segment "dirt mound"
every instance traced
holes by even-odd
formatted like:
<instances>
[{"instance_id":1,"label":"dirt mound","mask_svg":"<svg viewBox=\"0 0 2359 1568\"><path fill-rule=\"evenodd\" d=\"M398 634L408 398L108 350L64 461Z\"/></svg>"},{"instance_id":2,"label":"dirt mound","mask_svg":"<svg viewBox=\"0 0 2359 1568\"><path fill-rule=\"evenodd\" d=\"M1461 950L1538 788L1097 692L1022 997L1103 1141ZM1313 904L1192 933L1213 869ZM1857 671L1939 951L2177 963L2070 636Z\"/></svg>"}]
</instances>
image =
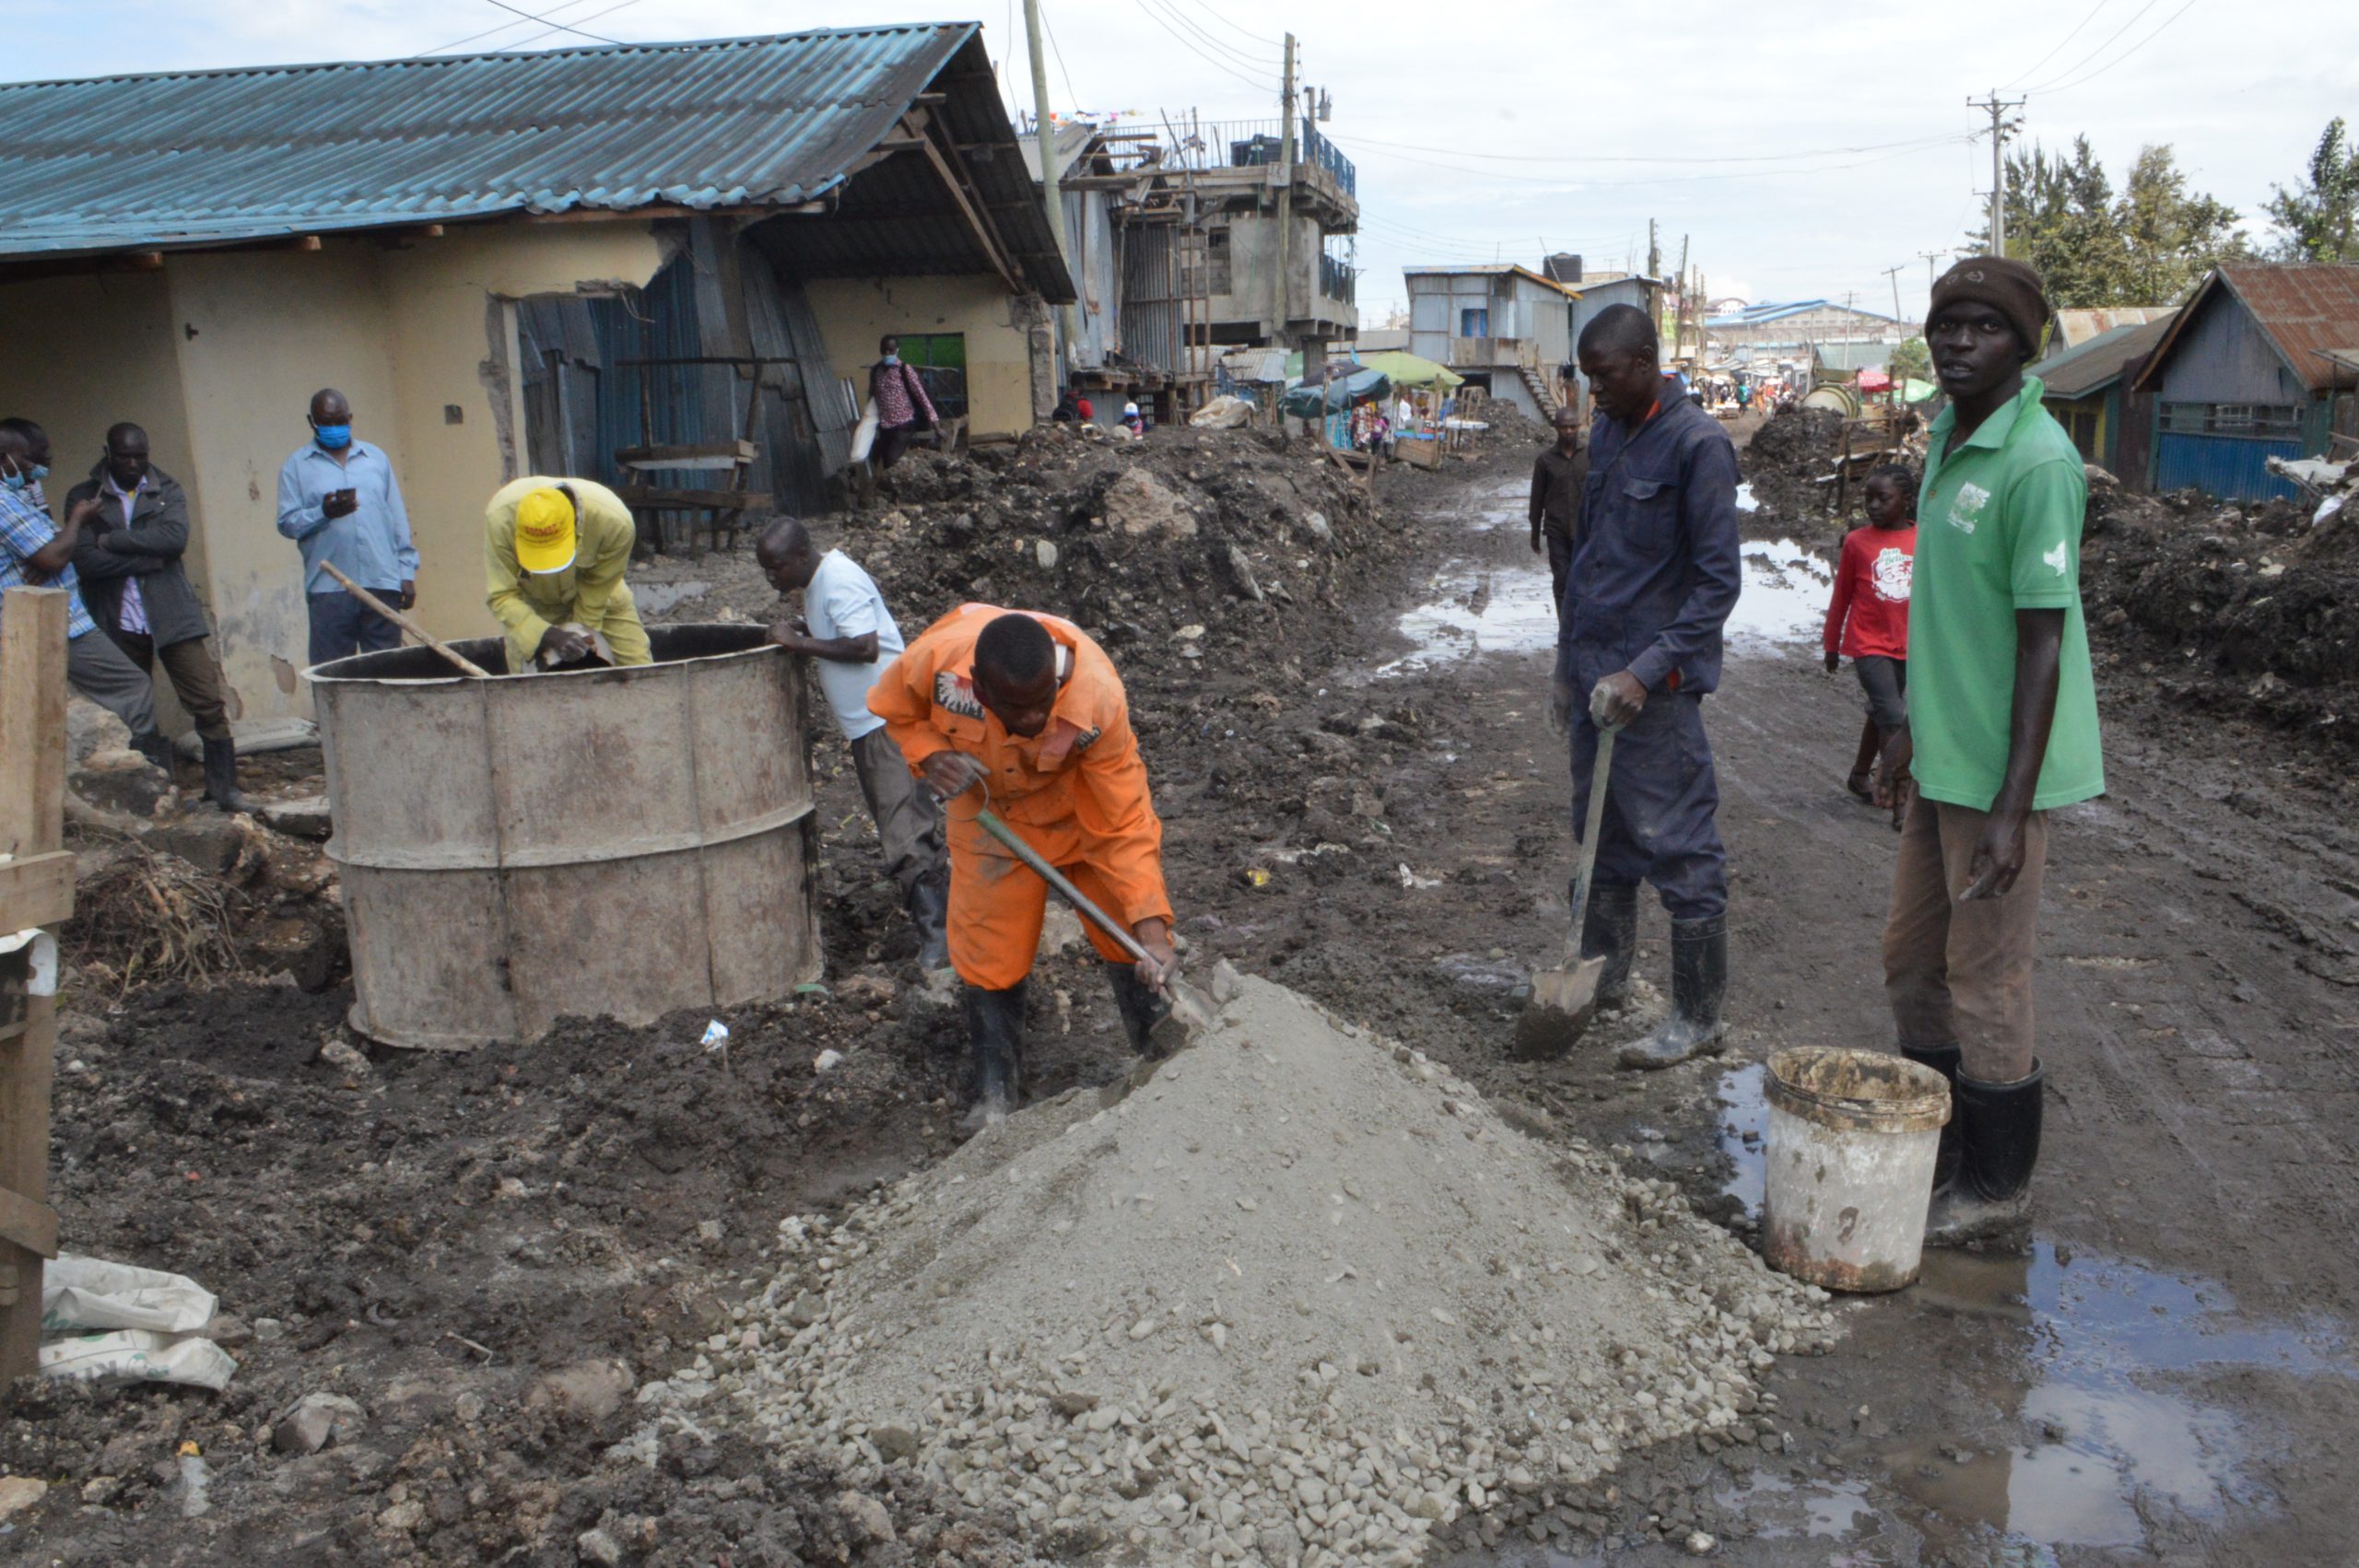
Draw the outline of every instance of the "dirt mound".
<instances>
[{"instance_id":1,"label":"dirt mound","mask_svg":"<svg viewBox=\"0 0 2359 1568\"><path fill-rule=\"evenodd\" d=\"M798 1218L780 1228L792 1260L762 1297L767 1320L714 1356L714 1370L640 1391L656 1417L636 1441L650 1451L683 1428L758 1427L783 1444L810 1442L851 1476L917 1474L974 1503L1004 1499L1066 1556L1124 1544L1144 1562L1414 1562L1436 1529L1485 1510L1512 1526L1540 1519L1626 1449L1699 1433L1707 1448L1763 1401L1755 1381L1780 1353L1830 1336L1824 1295L1774 1275L1661 1184L1631 1180L1577 1144L1555 1154L1504 1124L1471 1087L1420 1054L1363 1036L1284 988L1245 979L1212 1035L1118 1097L1088 1093L1038 1106L831 1226ZM739 1391L716 1401L710 1380L726 1374Z\"/></svg>"},{"instance_id":2,"label":"dirt mound","mask_svg":"<svg viewBox=\"0 0 2359 1568\"><path fill-rule=\"evenodd\" d=\"M2224 508L2190 493L2155 498L2108 489L2093 495L2083 550L2083 604L2103 661L2128 677L2116 683L2127 696L2148 696L2200 712L2228 712L2274 722L2334 753L2359 748L2359 524L2334 516L2314 528L2311 508L2283 501Z\"/></svg>"},{"instance_id":3,"label":"dirt mound","mask_svg":"<svg viewBox=\"0 0 2359 1568\"><path fill-rule=\"evenodd\" d=\"M1827 532L1833 526L1827 515L1832 503L1831 488L1813 482L1835 472L1841 451L1843 417L1836 411L1790 405L1779 409L1753 434L1740 454L1740 471L1760 509L1747 517L1748 532L1766 531L1790 537L1808 538Z\"/></svg>"}]
</instances>

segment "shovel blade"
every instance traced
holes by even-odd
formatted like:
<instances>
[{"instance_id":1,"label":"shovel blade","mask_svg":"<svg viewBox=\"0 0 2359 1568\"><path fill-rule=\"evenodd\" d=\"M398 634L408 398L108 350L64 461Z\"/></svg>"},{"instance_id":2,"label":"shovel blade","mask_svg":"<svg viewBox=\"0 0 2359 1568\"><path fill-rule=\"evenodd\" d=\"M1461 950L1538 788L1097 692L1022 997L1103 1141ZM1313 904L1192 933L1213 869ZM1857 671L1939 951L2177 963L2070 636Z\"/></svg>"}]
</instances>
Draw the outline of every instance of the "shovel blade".
<instances>
[{"instance_id":1,"label":"shovel blade","mask_svg":"<svg viewBox=\"0 0 2359 1568\"><path fill-rule=\"evenodd\" d=\"M1166 989L1170 1010L1152 1026L1149 1032L1150 1054L1160 1059L1192 1043L1200 1034L1212 1027L1216 1008L1209 997L1185 981L1174 978Z\"/></svg>"},{"instance_id":2,"label":"shovel blade","mask_svg":"<svg viewBox=\"0 0 2359 1568\"><path fill-rule=\"evenodd\" d=\"M1534 972L1532 994L1517 1022L1514 1056L1520 1060L1545 1060L1563 1057L1578 1041L1595 1013L1597 989L1605 961L1602 956L1573 960L1562 967Z\"/></svg>"}]
</instances>

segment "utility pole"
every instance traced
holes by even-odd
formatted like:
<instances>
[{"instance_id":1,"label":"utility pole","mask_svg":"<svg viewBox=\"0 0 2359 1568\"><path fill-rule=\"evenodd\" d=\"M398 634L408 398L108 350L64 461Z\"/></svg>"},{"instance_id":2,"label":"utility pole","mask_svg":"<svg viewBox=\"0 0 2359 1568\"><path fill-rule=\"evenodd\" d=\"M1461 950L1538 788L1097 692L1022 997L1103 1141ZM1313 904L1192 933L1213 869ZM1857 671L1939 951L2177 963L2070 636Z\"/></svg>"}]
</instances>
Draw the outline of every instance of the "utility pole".
<instances>
[{"instance_id":1,"label":"utility pole","mask_svg":"<svg viewBox=\"0 0 2359 1568\"><path fill-rule=\"evenodd\" d=\"M1891 281L1895 309L1894 315L1896 325L1902 322L1903 319L1897 289L1897 274L1905 268L1905 263L1884 270L1885 274Z\"/></svg>"},{"instance_id":2,"label":"utility pole","mask_svg":"<svg viewBox=\"0 0 2359 1568\"><path fill-rule=\"evenodd\" d=\"M1685 322L1689 308L1690 281L1688 264L1689 237L1683 234L1679 275L1679 295L1674 317L1673 358L1679 357L1684 349Z\"/></svg>"},{"instance_id":3,"label":"utility pole","mask_svg":"<svg viewBox=\"0 0 2359 1568\"><path fill-rule=\"evenodd\" d=\"M1926 261L1928 265L1929 289L1937 281L1936 263L1947 253L1941 252L1919 252L1920 257Z\"/></svg>"},{"instance_id":4,"label":"utility pole","mask_svg":"<svg viewBox=\"0 0 2359 1568\"><path fill-rule=\"evenodd\" d=\"M1054 128L1050 116L1039 0L1024 0L1036 120L1035 129L1049 228L1060 255L1070 267L1073 250L1068 239L1059 186ZM1068 304L1060 307L1059 314L1064 345L1060 354L1056 379L1060 391L1065 379L1063 357L1070 352L1076 333L1074 307Z\"/></svg>"},{"instance_id":5,"label":"utility pole","mask_svg":"<svg viewBox=\"0 0 2359 1568\"><path fill-rule=\"evenodd\" d=\"M1992 255L2005 256L2005 199L2003 149L2008 128L2004 116L2008 110L2021 107L2026 100L2021 98L2012 100L2001 99L1994 88L1987 100L1967 100L1969 106L1984 110L1991 116L1992 153L1992 190L1990 193L1989 236Z\"/></svg>"},{"instance_id":6,"label":"utility pole","mask_svg":"<svg viewBox=\"0 0 2359 1568\"><path fill-rule=\"evenodd\" d=\"M1657 228L1656 220L1650 218L1649 222L1649 246L1646 275L1649 278L1659 277L1661 269L1661 255L1657 239Z\"/></svg>"},{"instance_id":7,"label":"utility pole","mask_svg":"<svg viewBox=\"0 0 2359 1568\"><path fill-rule=\"evenodd\" d=\"M1282 99L1282 180L1277 201L1277 263L1273 292L1274 333L1279 346L1290 348L1293 343L1291 329L1291 289L1292 193L1297 151L1295 108L1296 97L1296 38L1290 31L1285 35ZM1306 362L1306 377L1313 369Z\"/></svg>"}]
</instances>

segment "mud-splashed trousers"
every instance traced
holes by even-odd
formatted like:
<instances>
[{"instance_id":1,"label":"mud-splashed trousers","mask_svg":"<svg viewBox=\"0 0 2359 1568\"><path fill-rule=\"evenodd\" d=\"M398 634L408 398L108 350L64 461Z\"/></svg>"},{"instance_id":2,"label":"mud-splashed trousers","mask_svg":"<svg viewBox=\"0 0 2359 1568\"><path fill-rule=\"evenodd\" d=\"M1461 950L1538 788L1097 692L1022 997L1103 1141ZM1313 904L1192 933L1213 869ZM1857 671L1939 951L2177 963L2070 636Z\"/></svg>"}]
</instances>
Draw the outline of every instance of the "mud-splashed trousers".
<instances>
[{"instance_id":1,"label":"mud-splashed trousers","mask_svg":"<svg viewBox=\"0 0 2359 1568\"><path fill-rule=\"evenodd\" d=\"M1637 720L1617 734L1598 850L1596 879L1600 885L1653 884L1671 918L1684 921L1723 915L1727 902L1726 854L1717 825L1717 778L1699 695L1659 691L1650 693ZM1577 710L1572 731L1573 831L1577 839L1584 823L1598 733L1586 713ZM1584 672L1584 693L1607 671Z\"/></svg>"}]
</instances>

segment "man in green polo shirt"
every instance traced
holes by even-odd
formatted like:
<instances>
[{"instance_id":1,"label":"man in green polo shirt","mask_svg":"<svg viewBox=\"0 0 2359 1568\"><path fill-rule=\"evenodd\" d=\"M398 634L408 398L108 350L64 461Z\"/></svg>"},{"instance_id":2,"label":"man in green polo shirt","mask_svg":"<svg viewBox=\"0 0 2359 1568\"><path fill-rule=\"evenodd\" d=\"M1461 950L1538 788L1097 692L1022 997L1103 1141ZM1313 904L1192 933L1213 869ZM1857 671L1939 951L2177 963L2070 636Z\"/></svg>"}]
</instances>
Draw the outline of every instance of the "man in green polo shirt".
<instances>
[{"instance_id":1,"label":"man in green polo shirt","mask_svg":"<svg viewBox=\"0 0 2359 1568\"><path fill-rule=\"evenodd\" d=\"M1937 1166L1928 1242L1953 1246L2005 1234L2023 1223L2040 1138L2044 1068L2035 1053L2031 980L2049 811L2105 791L2094 686L2077 573L2087 484L2071 440L2042 405L2042 384L2024 369L2038 354L2051 314L2038 274L2020 263L1982 256L1959 263L1934 286L1926 333L1936 374L1952 404L1933 424L1922 489L1910 624L1910 715L1885 752L1884 778L1913 772L1918 795L1906 818L1884 943L1886 987L1904 1054L1951 1079L1954 1106Z\"/></svg>"}]
</instances>

